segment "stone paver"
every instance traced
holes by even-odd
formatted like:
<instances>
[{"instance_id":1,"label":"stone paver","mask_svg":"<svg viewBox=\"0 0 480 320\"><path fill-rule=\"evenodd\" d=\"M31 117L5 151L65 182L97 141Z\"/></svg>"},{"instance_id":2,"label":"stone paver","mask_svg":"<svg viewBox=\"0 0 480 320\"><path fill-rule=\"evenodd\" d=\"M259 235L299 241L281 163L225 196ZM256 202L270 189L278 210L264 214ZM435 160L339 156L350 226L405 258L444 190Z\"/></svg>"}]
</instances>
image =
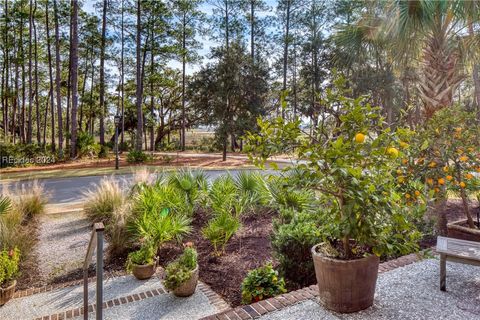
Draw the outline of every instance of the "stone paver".
<instances>
[{"instance_id":1,"label":"stone paver","mask_svg":"<svg viewBox=\"0 0 480 320\"><path fill-rule=\"evenodd\" d=\"M76 308L83 306L83 286L79 285L52 291L14 299L10 301L0 309L0 319L18 319L17 315L21 314L24 319L30 319ZM163 288L159 278L155 277L148 280L142 281L137 280L132 276L121 276L123 277L112 278L105 281L104 286L104 301L106 301L138 293L139 294L152 289ZM89 303L95 303L95 283L89 283Z\"/></svg>"},{"instance_id":2,"label":"stone paver","mask_svg":"<svg viewBox=\"0 0 480 320\"><path fill-rule=\"evenodd\" d=\"M346 320L369 319L384 320L400 319L404 320L441 319L463 320L472 319L480 319L480 268L466 265L451 263L447 263L447 292L440 292L439 287L439 261L435 259L428 259L381 274L378 280L374 306L366 310L352 314L338 314L327 311L318 304L316 299L307 300L281 310L266 314L258 318L262 320L300 320L339 319Z\"/></svg>"}]
</instances>

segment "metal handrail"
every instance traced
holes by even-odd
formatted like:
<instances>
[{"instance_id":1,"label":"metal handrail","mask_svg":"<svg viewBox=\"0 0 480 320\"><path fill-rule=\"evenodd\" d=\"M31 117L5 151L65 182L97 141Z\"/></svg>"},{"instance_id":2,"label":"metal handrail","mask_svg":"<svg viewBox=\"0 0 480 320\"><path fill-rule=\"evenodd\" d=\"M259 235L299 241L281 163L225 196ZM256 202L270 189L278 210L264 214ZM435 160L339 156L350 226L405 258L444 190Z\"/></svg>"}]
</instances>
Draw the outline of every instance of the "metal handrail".
<instances>
[{"instance_id":1,"label":"metal handrail","mask_svg":"<svg viewBox=\"0 0 480 320\"><path fill-rule=\"evenodd\" d=\"M104 229L103 223L95 223L92 232L83 266L83 279L84 299L83 303L84 307L83 309L84 319L88 320L88 269L92 259L94 252L96 248L96 320L103 320L103 251Z\"/></svg>"}]
</instances>

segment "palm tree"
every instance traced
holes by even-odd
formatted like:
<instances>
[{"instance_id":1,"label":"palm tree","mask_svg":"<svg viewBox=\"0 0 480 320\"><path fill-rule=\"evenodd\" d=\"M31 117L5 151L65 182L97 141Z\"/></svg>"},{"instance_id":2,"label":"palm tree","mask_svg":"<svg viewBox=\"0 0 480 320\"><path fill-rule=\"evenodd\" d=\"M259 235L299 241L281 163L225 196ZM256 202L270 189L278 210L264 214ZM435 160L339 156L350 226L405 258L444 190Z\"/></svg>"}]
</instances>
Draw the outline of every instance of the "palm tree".
<instances>
[{"instance_id":1,"label":"palm tree","mask_svg":"<svg viewBox=\"0 0 480 320\"><path fill-rule=\"evenodd\" d=\"M473 33L467 33L468 26L479 22L480 17L479 5L473 5L468 1L422 0L412 0L402 1L390 0L379 4L381 10L368 10L364 17L354 26L348 26L340 30L339 35L341 43L361 47L372 42L387 43L391 56L397 65L404 68L413 64L416 68L418 73L418 93L424 104L424 114L428 119L438 110L452 104L454 92L466 77L465 73L465 62L470 53L478 46L478 42ZM476 15L470 11L475 9Z\"/></svg>"}]
</instances>

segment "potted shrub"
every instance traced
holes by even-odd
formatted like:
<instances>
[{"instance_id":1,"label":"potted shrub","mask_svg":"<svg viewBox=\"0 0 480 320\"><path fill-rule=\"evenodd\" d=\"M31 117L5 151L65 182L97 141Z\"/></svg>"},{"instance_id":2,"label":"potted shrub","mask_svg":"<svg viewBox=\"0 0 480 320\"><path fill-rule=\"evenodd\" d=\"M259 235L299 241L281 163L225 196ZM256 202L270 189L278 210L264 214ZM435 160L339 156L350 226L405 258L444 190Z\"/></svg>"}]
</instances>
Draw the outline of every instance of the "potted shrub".
<instances>
[{"instance_id":1,"label":"potted shrub","mask_svg":"<svg viewBox=\"0 0 480 320\"><path fill-rule=\"evenodd\" d=\"M242 291L242 303L248 304L272 297L286 292L284 279L279 276L277 271L273 269L272 263L265 264L265 266L249 271L242 283L241 287Z\"/></svg>"},{"instance_id":2,"label":"potted shrub","mask_svg":"<svg viewBox=\"0 0 480 320\"><path fill-rule=\"evenodd\" d=\"M154 246L148 244L144 244L139 250L129 253L127 260L127 271L132 272L135 277L140 280L148 279L152 277L156 270L157 262L155 255L155 251Z\"/></svg>"},{"instance_id":3,"label":"potted shrub","mask_svg":"<svg viewBox=\"0 0 480 320\"><path fill-rule=\"evenodd\" d=\"M401 155L398 138L390 130L384 121L380 109L370 106L363 97L352 99L342 95L341 91L334 88L326 91L325 98L319 103L329 110L323 125L313 129L311 135L302 131L300 121L288 122L280 118L272 120L259 120L260 133L247 135L250 151L260 155L256 160L262 163L274 152L297 152L299 158L305 160L295 166L297 171L316 193L325 199L323 208L320 208L320 233L324 241L311 249L319 291L320 300L326 308L339 312L355 312L371 306L373 302L379 263L379 256L395 252L403 252L416 248L415 240L417 235L401 205L402 195L398 193L394 173L396 158ZM338 89L343 89L344 79L337 79L335 83Z\"/></svg>"},{"instance_id":4,"label":"potted shrub","mask_svg":"<svg viewBox=\"0 0 480 320\"><path fill-rule=\"evenodd\" d=\"M164 284L167 289L173 292L174 295L180 297L187 297L194 294L198 281L199 271L197 259L197 251L192 247L186 247L180 257L166 266L165 273L165 277Z\"/></svg>"},{"instance_id":5,"label":"potted shrub","mask_svg":"<svg viewBox=\"0 0 480 320\"><path fill-rule=\"evenodd\" d=\"M17 248L9 250L3 249L5 250L0 251L0 306L2 306L12 298L14 294L16 286L16 282L15 278L17 275L19 270L20 252Z\"/></svg>"}]
</instances>

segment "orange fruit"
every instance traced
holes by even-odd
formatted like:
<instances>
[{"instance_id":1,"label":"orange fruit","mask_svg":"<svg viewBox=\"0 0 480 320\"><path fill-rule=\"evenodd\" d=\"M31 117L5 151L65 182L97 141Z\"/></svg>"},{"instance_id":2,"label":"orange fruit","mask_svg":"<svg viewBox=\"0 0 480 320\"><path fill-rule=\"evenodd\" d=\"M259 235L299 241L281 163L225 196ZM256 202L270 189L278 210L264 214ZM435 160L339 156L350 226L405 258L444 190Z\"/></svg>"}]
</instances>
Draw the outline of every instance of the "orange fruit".
<instances>
[{"instance_id":1,"label":"orange fruit","mask_svg":"<svg viewBox=\"0 0 480 320\"><path fill-rule=\"evenodd\" d=\"M411 198L411 195L407 193L405 196L408 200L409 199Z\"/></svg>"},{"instance_id":2,"label":"orange fruit","mask_svg":"<svg viewBox=\"0 0 480 320\"><path fill-rule=\"evenodd\" d=\"M441 190L437 187L435 187L434 190L435 193L437 193Z\"/></svg>"},{"instance_id":3,"label":"orange fruit","mask_svg":"<svg viewBox=\"0 0 480 320\"><path fill-rule=\"evenodd\" d=\"M445 180L443 178L439 178L438 180L438 184L440 185L444 185L445 184Z\"/></svg>"},{"instance_id":4,"label":"orange fruit","mask_svg":"<svg viewBox=\"0 0 480 320\"><path fill-rule=\"evenodd\" d=\"M417 197L421 195L420 191L416 190L415 189L415 194Z\"/></svg>"},{"instance_id":5,"label":"orange fruit","mask_svg":"<svg viewBox=\"0 0 480 320\"><path fill-rule=\"evenodd\" d=\"M459 185L461 188L465 188L466 186L466 185L463 181L462 182L461 181Z\"/></svg>"},{"instance_id":6,"label":"orange fruit","mask_svg":"<svg viewBox=\"0 0 480 320\"><path fill-rule=\"evenodd\" d=\"M473 174L469 173L468 174L467 173L465 177L467 177L465 178L469 180L473 178Z\"/></svg>"},{"instance_id":7,"label":"orange fruit","mask_svg":"<svg viewBox=\"0 0 480 320\"><path fill-rule=\"evenodd\" d=\"M362 133L357 133L355 136L355 141L358 143L363 143L365 140L366 136Z\"/></svg>"},{"instance_id":8,"label":"orange fruit","mask_svg":"<svg viewBox=\"0 0 480 320\"><path fill-rule=\"evenodd\" d=\"M446 178L449 182L450 181L454 179L453 178L451 175L447 175Z\"/></svg>"},{"instance_id":9,"label":"orange fruit","mask_svg":"<svg viewBox=\"0 0 480 320\"><path fill-rule=\"evenodd\" d=\"M462 162L466 162L468 159L468 157L464 155L462 156L458 159Z\"/></svg>"},{"instance_id":10,"label":"orange fruit","mask_svg":"<svg viewBox=\"0 0 480 320\"><path fill-rule=\"evenodd\" d=\"M427 181L427 182L429 185L433 185L433 179L432 178L428 178Z\"/></svg>"}]
</instances>

